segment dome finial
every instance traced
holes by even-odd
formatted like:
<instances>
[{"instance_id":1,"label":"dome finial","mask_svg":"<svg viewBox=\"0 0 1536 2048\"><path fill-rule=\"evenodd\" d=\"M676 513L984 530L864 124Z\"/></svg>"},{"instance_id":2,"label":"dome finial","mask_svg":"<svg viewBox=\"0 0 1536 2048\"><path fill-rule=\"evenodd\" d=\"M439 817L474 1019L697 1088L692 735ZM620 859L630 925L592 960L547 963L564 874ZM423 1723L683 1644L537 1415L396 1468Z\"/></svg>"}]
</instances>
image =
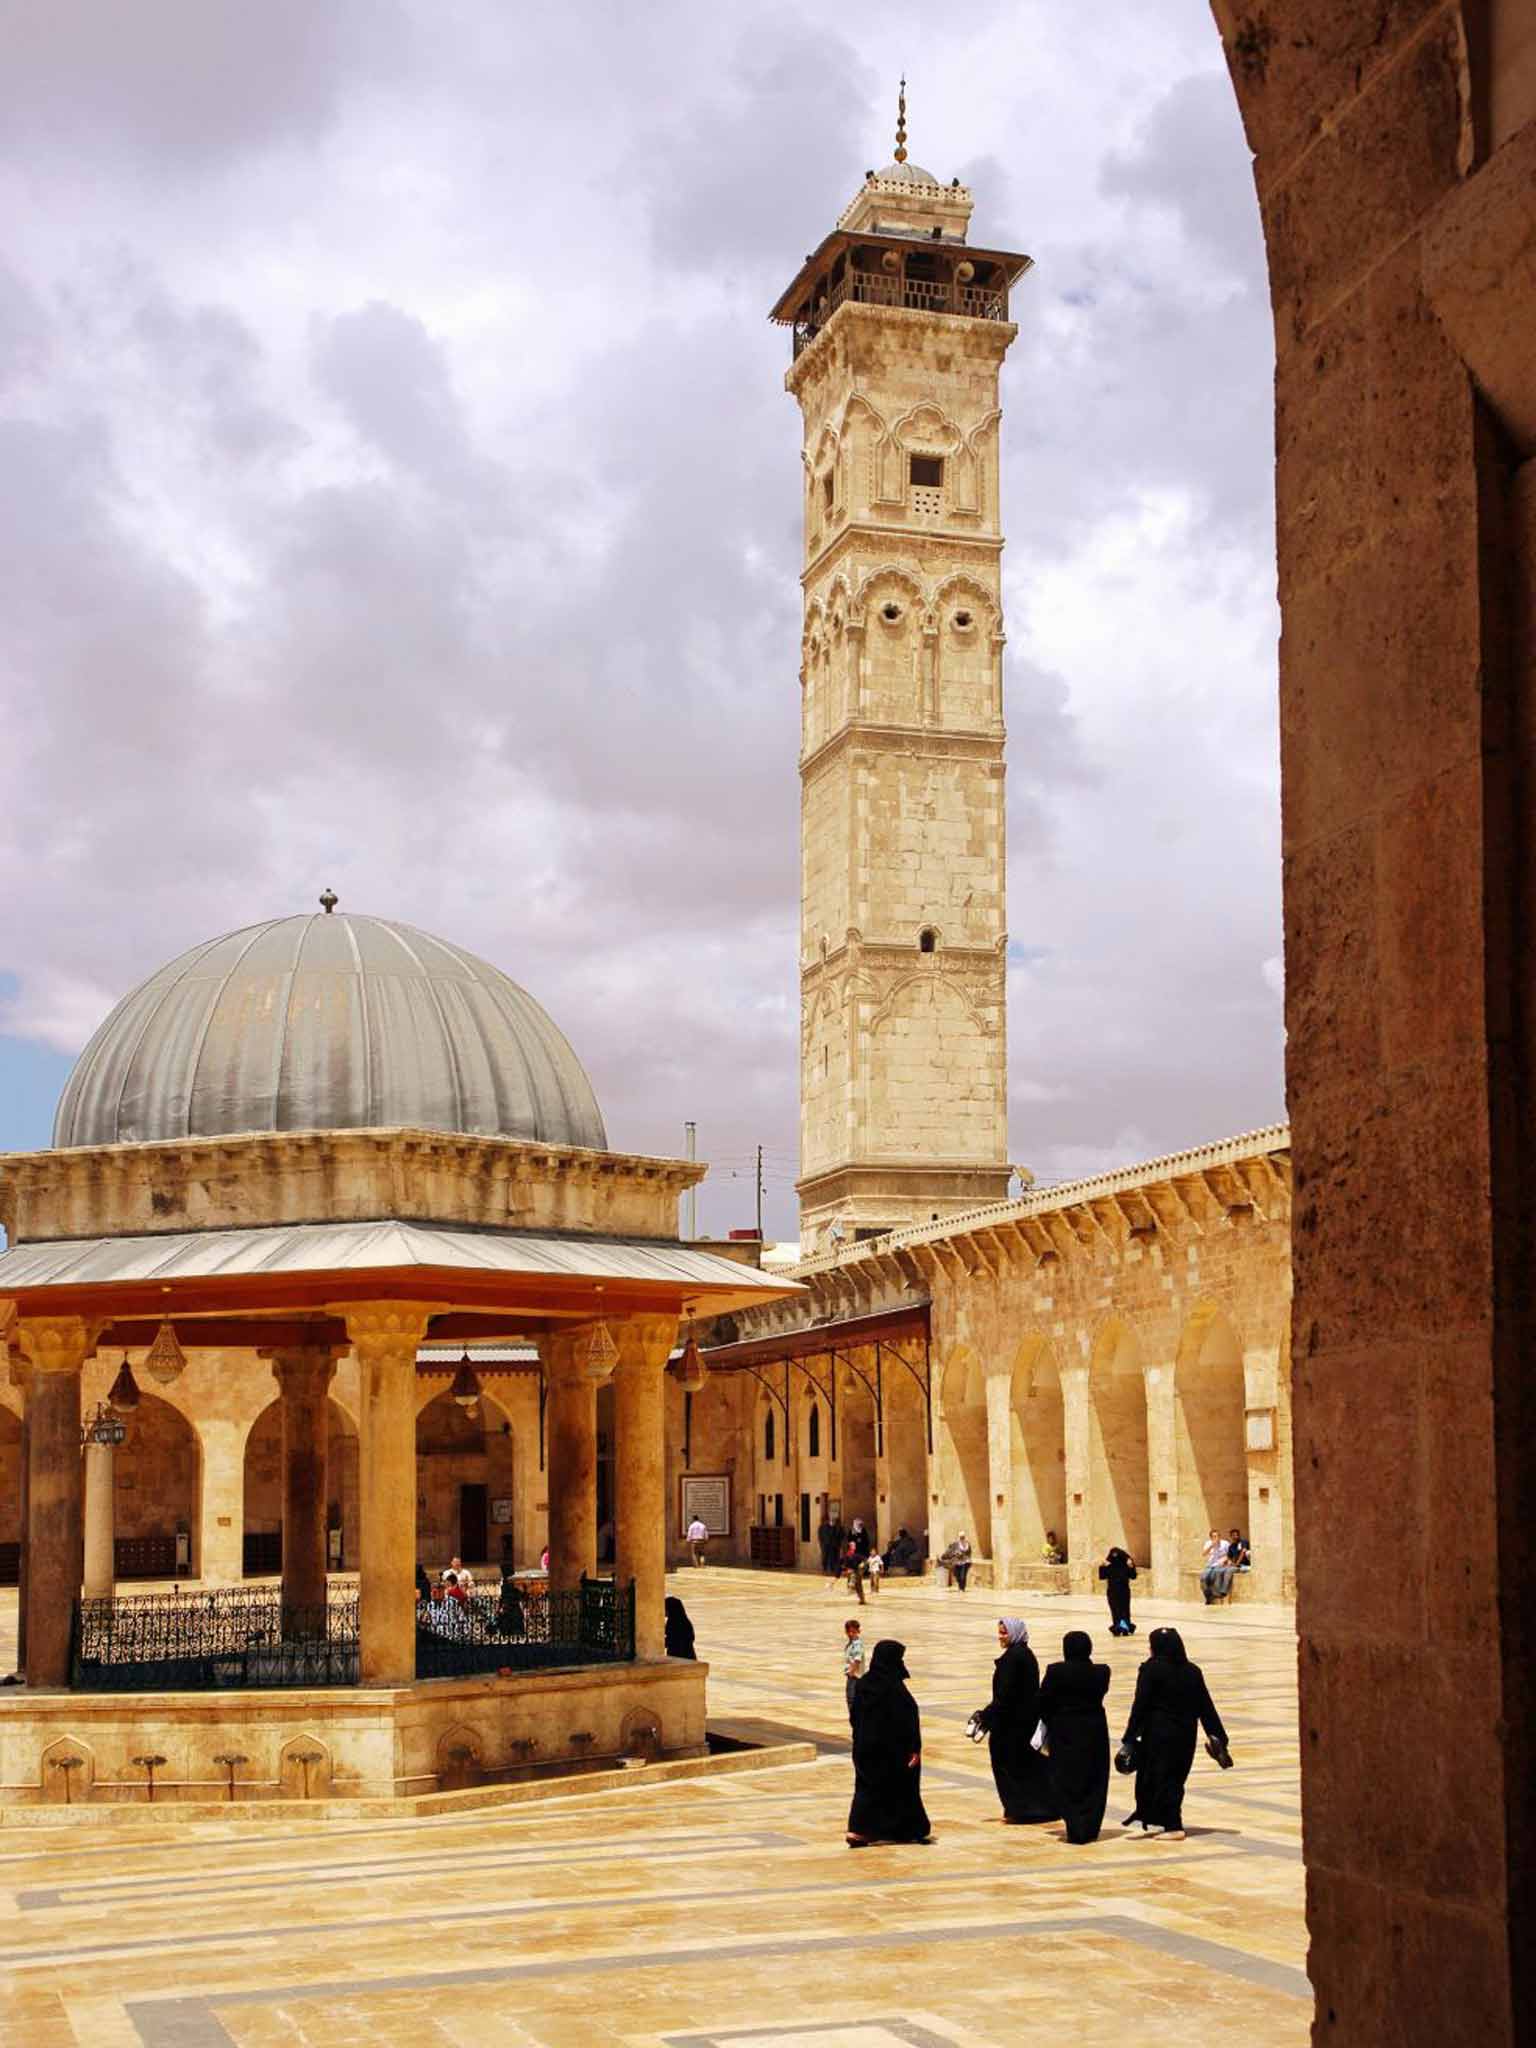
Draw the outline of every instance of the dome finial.
<instances>
[{"instance_id":1,"label":"dome finial","mask_svg":"<svg viewBox=\"0 0 1536 2048\"><path fill-rule=\"evenodd\" d=\"M326 887L317 901L326 915L334 913L339 900L332 888Z\"/></svg>"},{"instance_id":2,"label":"dome finial","mask_svg":"<svg viewBox=\"0 0 1536 2048\"><path fill-rule=\"evenodd\" d=\"M894 154L896 163L903 163L907 160L906 139L907 134L906 122L905 81L904 76L900 79L898 103L898 118L896 132L896 145Z\"/></svg>"}]
</instances>

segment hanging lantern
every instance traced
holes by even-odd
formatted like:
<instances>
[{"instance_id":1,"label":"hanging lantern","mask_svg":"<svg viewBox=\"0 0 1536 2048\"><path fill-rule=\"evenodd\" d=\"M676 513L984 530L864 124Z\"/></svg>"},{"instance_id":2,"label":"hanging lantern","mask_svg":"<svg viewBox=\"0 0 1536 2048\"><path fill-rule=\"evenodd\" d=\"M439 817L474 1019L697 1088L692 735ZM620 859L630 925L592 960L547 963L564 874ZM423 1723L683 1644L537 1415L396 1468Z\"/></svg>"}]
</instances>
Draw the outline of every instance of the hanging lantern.
<instances>
[{"instance_id":1,"label":"hanging lantern","mask_svg":"<svg viewBox=\"0 0 1536 2048\"><path fill-rule=\"evenodd\" d=\"M461 1358L450 1391L452 1399L466 1411L473 1409L479 1402L481 1391L478 1379L466 1348Z\"/></svg>"},{"instance_id":2,"label":"hanging lantern","mask_svg":"<svg viewBox=\"0 0 1536 2048\"><path fill-rule=\"evenodd\" d=\"M132 1413L138 1406L141 1398L140 1391L125 1352L119 1371L112 1384L107 1397L108 1405L120 1414Z\"/></svg>"},{"instance_id":3,"label":"hanging lantern","mask_svg":"<svg viewBox=\"0 0 1536 2048\"><path fill-rule=\"evenodd\" d=\"M608 1376L619 1356L618 1347L606 1322L600 1322L594 1326L588 1345L586 1357L587 1377L594 1379L604 1379Z\"/></svg>"},{"instance_id":4,"label":"hanging lantern","mask_svg":"<svg viewBox=\"0 0 1536 2048\"><path fill-rule=\"evenodd\" d=\"M161 1323L144 1362L145 1369L160 1384L169 1385L179 1378L186 1365L186 1357L170 1321L166 1320Z\"/></svg>"},{"instance_id":5,"label":"hanging lantern","mask_svg":"<svg viewBox=\"0 0 1536 2048\"><path fill-rule=\"evenodd\" d=\"M690 1332L673 1369L675 1376L685 1391L696 1392L703 1386L706 1376L706 1368L694 1335Z\"/></svg>"}]
</instances>

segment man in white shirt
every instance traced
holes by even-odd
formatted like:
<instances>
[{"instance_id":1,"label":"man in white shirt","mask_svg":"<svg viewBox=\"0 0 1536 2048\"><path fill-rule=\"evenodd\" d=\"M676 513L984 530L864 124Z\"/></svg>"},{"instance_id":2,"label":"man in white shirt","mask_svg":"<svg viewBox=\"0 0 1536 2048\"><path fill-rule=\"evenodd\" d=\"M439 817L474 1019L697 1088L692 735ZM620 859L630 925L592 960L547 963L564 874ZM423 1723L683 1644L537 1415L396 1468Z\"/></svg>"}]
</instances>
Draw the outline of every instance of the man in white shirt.
<instances>
[{"instance_id":1,"label":"man in white shirt","mask_svg":"<svg viewBox=\"0 0 1536 2048\"><path fill-rule=\"evenodd\" d=\"M466 1595L472 1596L474 1591L474 1582L472 1574L463 1564L459 1556L451 1558L450 1568Z\"/></svg>"},{"instance_id":2,"label":"man in white shirt","mask_svg":"<svg viewBox=\"0 0 1536 2048\"><path fill-rule=\"evenodd\" d=\"M694 1566L703 1566L705 1562L704 1547L709 1534L706 1523L696 1514L687 1528L687 1539L689 1543Z\"/></svg>"},{"instance_id":3,"label":"man in white shirt","mask_svg":"<svg viewBox=\"0 0 1536 2048\"><path fill-rule=\"evenodd\" d=\"M1203 1596L1206 1604L1212 1604L1222 1589L1222 1573L1227 1559L1227 1544L1218 1531L1212 1528L1203 1551L1203 1566L1200 1577Z\"/></svg>"}]
</instances>

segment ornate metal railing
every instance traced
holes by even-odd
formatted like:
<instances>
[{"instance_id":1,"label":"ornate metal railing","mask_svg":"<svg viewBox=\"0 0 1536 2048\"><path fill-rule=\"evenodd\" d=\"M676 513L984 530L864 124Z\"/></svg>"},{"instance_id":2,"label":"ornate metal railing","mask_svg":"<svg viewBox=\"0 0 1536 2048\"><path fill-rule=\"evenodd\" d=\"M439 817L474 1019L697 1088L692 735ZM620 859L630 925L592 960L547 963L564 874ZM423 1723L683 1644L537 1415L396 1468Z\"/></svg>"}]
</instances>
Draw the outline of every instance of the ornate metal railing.
<instances>
[{"instance_id":1,"label":"ornate metal railing","mask_svg":"<svg viewBox=\"0 0 1536 2048\"><path fill-rule=\"evenodd\" d=\"M339 1589L322 1608L285 1608L277 1588L264 1587L86 1599L75 1603L71 1685L81 1691L164 1691L355 1685L358 1681L358 1609L355 1589Z\"/></svg>"},{"instance_id":2,"label":"ornate metal railing","mask_svg":"<svg viewBox=\"0 0 1536 2048\"><path fill-rule=\"evenodd\" d=\"M813 340L834 312L846 301L952 314L964 317L1000 321L1008 318L1008 296L1006 290L953 280L906 277L900 274L849 269L809 316L797 323L794 332L794 356Z\"/></svg>"},{"instance_id":3,"label":"ornate metal railing","mask_svg":"<svg viewBox=\"0 0 1536 2048\"><path fill-rule=\"evenodd\" d=\"M578 1590L524 1592L508 1580L501 1595L479 1594L466 1603L448 1599L418 1604L416 1673L420 1679L632 1660L634 1656L634 1582L621 1586L610 1580L589 1580Z\"/></svg>"},{"instance_id":4,"label":"ornate metal railing","mask_svg":"<svg viewBox=\"0 0 1536 2048\"><path fill-rule=\"evenodd\" d=\"M355 1588L337 1588L323 1608L285 1608L279 1590L269 1586L82 1600L75 1604L71 1682L75 1690L91 1692L202 1691L249 1688L351 1686L359 1683L358 1597ZM509 1585L502 1595L481 1594L466 1603L444 1600L417 1604L416 1671L422 1679L632 1660L634 1656L634 1586L594 1579L575 1591L524 1591Z\"/></svg>"}]
</instances>

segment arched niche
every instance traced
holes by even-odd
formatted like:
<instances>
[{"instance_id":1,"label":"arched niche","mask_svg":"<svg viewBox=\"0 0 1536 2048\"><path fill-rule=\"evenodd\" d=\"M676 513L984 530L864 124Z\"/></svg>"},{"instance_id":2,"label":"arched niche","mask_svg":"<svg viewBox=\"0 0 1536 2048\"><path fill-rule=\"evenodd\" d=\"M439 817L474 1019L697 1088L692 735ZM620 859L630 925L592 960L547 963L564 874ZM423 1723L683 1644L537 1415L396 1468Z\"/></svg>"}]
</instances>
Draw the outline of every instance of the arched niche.
<instances>
[{"instance_id":1,"label":"arched niche","mask_svg":"<svg viewBox=\"0 0 1536 2048\"><path fill-rule=\"evenodd\" d=\"M1089 1525L1094 1556L1099 1559L1110 1546L1122 1546L1142 1566L1151 1556L1147 1407L1141 1356L1133 1334L1124 1324L1114 1323L1101 1332L1092 1354L1089 1378Z\"/></svg>"},{"instance_id":2,"label":"arched niche","mask_svg":"<svg viewBox=\"0 0 1536 2048\"><path fill-rule=\"evenodd\" d=\"M1010 1384L1010 1523L1014 1564L1030 1564L1041 1558L1048 1531L1064 1552L1067 1539L1067 1495L1065 1457L1065 1411L1059 1364L1052 1345L1041 1338L1024 1344L1014 1364Z\"/></svg>"},{"instance_id":3,"label":"arched niche","mask_svg":"<svg viewBox=\"0 0 1536 2048\"><path fill-rule=\"evenodd\" d=\"M255 1419L247 1436L243 1466L243 1570L247 1576L274 1576L282 1571L282 1401L275 1397ZM329 1570L355 1569L358 1560L360 1523L357 1432L351 1417L335 1399L327 1399L327 1553Z\"/></svg>"},{"instance_id":4,"label":"arched niche","mask_svg":"<svg viewBox=\"0 0 1536 2048\"><path fill-rule=\"evenodd\" d=\"M1244 1366L1241 1345L1231 1322L1217 1310L1202 1307L1192 1315L1181 1343L1175 1378L1175 1436L1179 1500L1180 1553L1185 1565L1197 1562L1210 1528L1216 1528L1224 1538L1233 1527L1248 1534L1249 1510L1245 1432Z\"/></svg>"},{"instance_id":5,"label":"arched niche","mask_svg":"<svg viewBox=\"0 0 1536 2048\"><path fill-rule=\"evenodd\" d=\"M970 1345L957 1344L942 1376L940 1447L947 1481L940 1489L941 1500L948 1505L950 1521L939 1531L931 1532L931 1546L934 1556L959 1535L966 1534L977 1557L991 1553L990 1489L985 1381L980 1359Z\"/></svg>"},{"instance_id":6,"label":"arched niche","mask_svg":"<svg viewBox=\"0 0 1536 2048\"><path fill-rule=\"evenodd\" d=\"M515 1502L515 1436L506 1408L484 1389L473 1408L462 1407L446 1388L423 1406L417 1418L417 1555L431 1569L441 1569L457 1554L468 1566L503 1563L514 1521L497 1519L497 1501Z\"/></svg>"},{"instance_id":7,"label":"arched niche","mask_svg":"<svg viewBox=\"0 0 1536 2048\"><path fill-rule=\"evenodd\" d=\"M126 1438L113 1454L113 1519L115 1576L121 1580L196 1576L200 1567L198 1548L203 1465L201 1440L192 1422L176 1407L141 1387L139 1404L126 1418Z\"/></svg>"}]
</instances>

